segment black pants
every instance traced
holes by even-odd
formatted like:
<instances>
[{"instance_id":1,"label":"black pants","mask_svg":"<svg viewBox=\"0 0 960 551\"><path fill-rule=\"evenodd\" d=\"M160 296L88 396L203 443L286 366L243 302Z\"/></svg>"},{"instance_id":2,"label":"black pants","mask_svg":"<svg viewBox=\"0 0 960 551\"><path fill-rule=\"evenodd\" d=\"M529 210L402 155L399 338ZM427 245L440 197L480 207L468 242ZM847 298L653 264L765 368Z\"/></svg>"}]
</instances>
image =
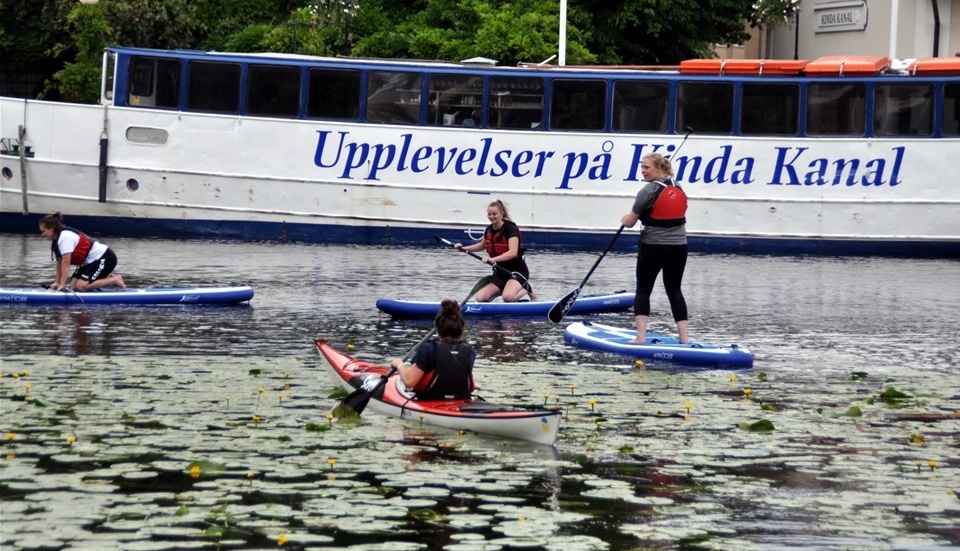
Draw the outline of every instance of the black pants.
<instances>
[{"instance_id":1,"label":"black pants","mask_svg":"<svg viewBox=\"0 0 960 551\"><path fill-rule=\"evenodd\" d=\"M672 313L675 321L684 321L688 319L688 312L685 300L682 293L681 286L688 254L688 245L654 245L641 243L637 261L636 271L637 287L634 305L634 315L650 316L650 297L658 275L663 271L663 283L671 308Z\"/></svg>"}]
</instances>

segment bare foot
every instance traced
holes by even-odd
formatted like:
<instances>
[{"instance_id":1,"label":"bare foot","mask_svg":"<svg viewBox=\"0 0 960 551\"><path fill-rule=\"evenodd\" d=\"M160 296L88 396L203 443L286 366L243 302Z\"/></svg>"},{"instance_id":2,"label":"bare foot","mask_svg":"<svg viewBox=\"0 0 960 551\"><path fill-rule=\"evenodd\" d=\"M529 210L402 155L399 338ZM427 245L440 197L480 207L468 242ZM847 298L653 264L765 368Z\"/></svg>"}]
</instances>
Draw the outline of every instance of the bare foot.
<instances>
[{"instance_id":1,"label":"bare foot","mask_svg":"<svg viewBox=\"0 0 960 551\"><path fill-rule=\"evenodd\" d=\"M120 274L116 274L117 281L115 285L118 291L125 291L126 287L122 278Z\"/></svg>"},{"instance_id":2,"label":"bare foot","mask_svg":"<svg viewBox=\"0 0 960 551\"><path fill-rule=\"evenodd\" d=\"M638 339L636 338L628 342L628 344L635 345L645 345L646 343L646 339Z\"/></svg>"}]
</instances>

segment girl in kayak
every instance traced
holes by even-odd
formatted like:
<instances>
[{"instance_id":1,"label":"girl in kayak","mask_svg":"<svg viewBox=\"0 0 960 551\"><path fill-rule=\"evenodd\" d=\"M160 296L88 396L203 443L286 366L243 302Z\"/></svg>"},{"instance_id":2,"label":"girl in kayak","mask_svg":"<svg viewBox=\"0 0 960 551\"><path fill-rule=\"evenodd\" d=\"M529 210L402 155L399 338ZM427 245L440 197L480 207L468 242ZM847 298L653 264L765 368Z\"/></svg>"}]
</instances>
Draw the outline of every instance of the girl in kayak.
<instances>
[{"instance_id":1,"label":"girl in kayak","mask_svg":"<svg viewBox=\"0 0 960 551\"><path fill-rule=\"evenodd\" d=\"M56 262L56 280L48 287L53 290L75 289L77 291L90 291L104 287L113 286L123 292L126 288L121 275L113 273L118 261L114 252L104 244L94 240L77 230L65 226L62 214L57 212L40 219L39 228L42 236L52 241L51 250ZM68 281L68 275L71 265L78 266Z\"/></svg>"},{"instance_id":2,"label":"girl in kayak","mask_svg":"<svg viewBox=\"0 0 960 551\"><path fill-rule=\"evenodd\" d=\"M403 383L416 394L416 398L422 400L468 399L475 388L472 372L476 354L474 347L463 340L466 323L458 301L447 299L442 301L435 318L435 326L437 330L438 338L431 339L418 348L410 365L404 365L402 358L393 359L392 365L399 370Z\"/></svg>"},{"instance_id":3,"label":"girl in kayak","mask_svg":"<svg viewBox=\"0 0 960 551\"><path fill-rule=\"evenodd\" d=\"M683 191L672 179L673 173L670 160L657 153L650 153L641 159L641 174L647 183L638 193L630 212L622 216L621 221L624 227L633 228L639 220L644 225L639 242L640 249L636 266L637 286L634 307L637 336L630 344L645 344L647 324L650 312L650 296L659 273L663 271L663 283L678 330L680 343L687 344L689 340L687 323L688 317L687 306L681 289L681 285L688 253L685 219L687 207L687 197Z\"/></svg>"},{"instance_id":4,"label":"girl in kayak","mask_svg":"<svg viewBox=\"0 0 960 551\"><path fill-rule=\"evenodd\" d=\"M515 302L528 295L531 300L536 300L536 296L529 282L529 270L523 258L522 236L519 227L509 217L506 207L502 201L496 200L488 204L487 215L490 224L485 230L483 239L476 243L465 246L460 243L453 244L454 249L472 252L485 250L487 254L482 260L486 263L495 265L502 269L494 269L491 282L479 290L476 295L476 302L488 302L501 295L504 302Z\"/></svg>"}]
</instances>

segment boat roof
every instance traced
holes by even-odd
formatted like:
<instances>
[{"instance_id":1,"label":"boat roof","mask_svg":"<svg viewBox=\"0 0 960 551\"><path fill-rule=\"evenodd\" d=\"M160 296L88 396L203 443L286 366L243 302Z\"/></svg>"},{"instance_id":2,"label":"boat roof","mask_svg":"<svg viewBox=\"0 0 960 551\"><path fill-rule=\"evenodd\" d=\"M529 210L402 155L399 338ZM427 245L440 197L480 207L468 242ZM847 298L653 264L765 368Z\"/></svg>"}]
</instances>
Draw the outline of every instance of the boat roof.
<instances>
[{"instance_id":1,"label":"boat roof","mask_svg":"<svg viewBox=\"0 0 960 551\"><path fill-rule=\"evenodd\" d=\"M107 50L149 56L202 59L206 57L222 60L248 61L252 58L266 61L287 62L293 61L309 64L341 65L345 66L361 64L373 66L416 69L460 70L491 73L542 71L558 74L639 74L680 75L710 77L745 76L763 77L784 76L815 78L830 77L847 78L891 75L910 76L915 75L960 76L960 58L891 59L885 56L857 55L822 56L812 60L758 59L721 59L717 58L685 60L678 65L555 65L545 62L519 62L516 67L498 65L496 60L477 56L457 62L439 60L318 56L294 53L209 51L193 50L168 50L111 46Z\"/></svg>"}]
</instances>

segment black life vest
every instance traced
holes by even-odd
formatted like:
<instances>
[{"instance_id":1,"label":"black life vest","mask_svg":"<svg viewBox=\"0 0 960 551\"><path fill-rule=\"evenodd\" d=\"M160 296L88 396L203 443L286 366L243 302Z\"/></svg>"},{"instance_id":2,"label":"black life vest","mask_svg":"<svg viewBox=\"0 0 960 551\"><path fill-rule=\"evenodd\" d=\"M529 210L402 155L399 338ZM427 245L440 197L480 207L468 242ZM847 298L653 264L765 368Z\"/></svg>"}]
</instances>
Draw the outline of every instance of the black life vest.
<instances>
[{"instance_id":1,"label":"black life vest","mask_svg":"<svg viewBox=\"0 0 960 551\"><path fill-rule=\"evenodd\" d=\"M71 254L70 259L70 265L82 266L84 263L91 249L94 242L87 235L80 231L69 227L64 227L52 242L51 246L52 254L57 261L61 260L62 254L59 249L59 237L63 231L70 231L75 233L80 237L77 245Z\"/></svg>"},{"instance_id":2,"label":"black life vest","mask_svg":"<svg viewBox=\"0 0 960 551\"><path fill-rule=\"evenodd\" d=\"M435 340L436 364L433 370L425 374L414 388L417 398L423 400L438 400L461 399L469 398L474 388L472 373L472 356L469 351L469 345L463 342L452 343Z\"/></svg>"},{"instance_id":3,"label":"black life vest","mask_svg":"<svg viewBox=\"0 0 960 551\"><path fill-rule=\"evenodd\" d=\"M671 180L665 181L654 181L659 187L654 194L651 203L640 215L640 219L644 226L667 227L674 227L686 224L685 215L687 208L687 197L684 191Z\"/></svg>"}]
</instances>

